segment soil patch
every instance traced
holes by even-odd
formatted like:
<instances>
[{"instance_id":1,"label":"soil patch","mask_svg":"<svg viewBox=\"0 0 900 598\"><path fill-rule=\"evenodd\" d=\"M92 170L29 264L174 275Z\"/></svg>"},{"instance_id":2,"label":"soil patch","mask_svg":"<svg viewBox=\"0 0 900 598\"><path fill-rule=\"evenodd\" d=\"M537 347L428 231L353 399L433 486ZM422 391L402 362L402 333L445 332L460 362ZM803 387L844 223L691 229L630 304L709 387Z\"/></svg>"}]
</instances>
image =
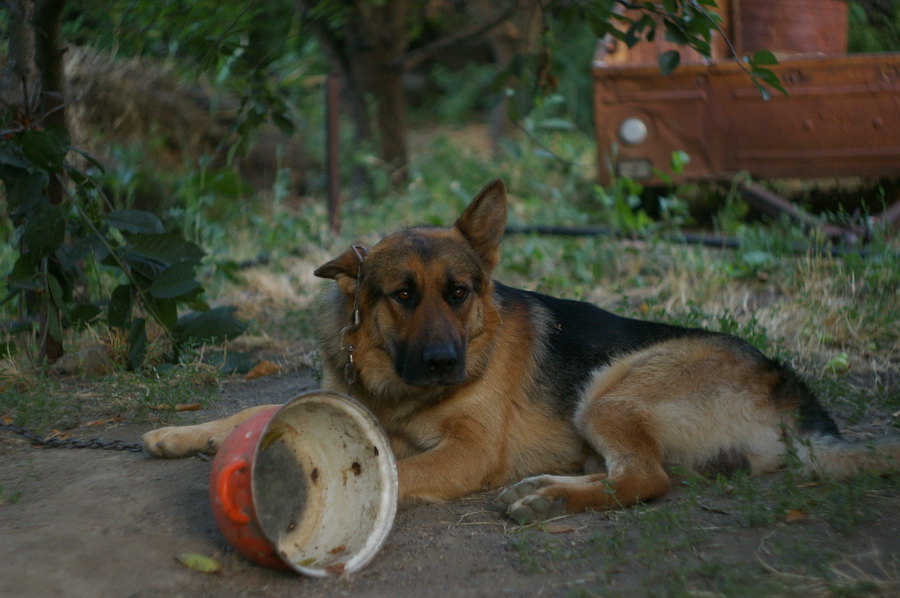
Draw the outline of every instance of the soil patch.
<instances>
[{"instance_id":1,"label":"soil patch","mask_svg":"<svg viewBox=\"0 0 900 598\"><path fill-rule=\"evenodd\" d=\"M143 454L93 450L52 450L37 448L7 432L0 432L0 595L5 597L344 596L540 596L677 594L687 590L720 596L735 588L764 590L780 594L823 595L838 587L885 595L898 590L897 564L900 557L900 500L895 486L868 486L864 494L839 500L823 494L822 502L845 512L797 512L795 518L771 518L771 502L754 500L737 481L732 489L708 483L709 492L687 482L660 502L620 512L582 514L523 529L504 517L492 490L440 505L416 505L401 509L385 546L368 567L352 577L318 580L252 565L228 546L217 529L209 505L207 483L211 463L208 459L156 460ZM300 372L248 382L237 381L224 384L219 402L204 413L182 415L183 423L213 419L250 405L282 402L316 385L309 373ZM184 567L173 558L184 551L212 556L224 564L221 574L206 575ZM151 426L125 425L100 430L99 435L135 443ZM772 497L791 487L782 474L754 483L761 496ZM822 493L837 491L823 485Z\"/></svg>"}]
</instances>

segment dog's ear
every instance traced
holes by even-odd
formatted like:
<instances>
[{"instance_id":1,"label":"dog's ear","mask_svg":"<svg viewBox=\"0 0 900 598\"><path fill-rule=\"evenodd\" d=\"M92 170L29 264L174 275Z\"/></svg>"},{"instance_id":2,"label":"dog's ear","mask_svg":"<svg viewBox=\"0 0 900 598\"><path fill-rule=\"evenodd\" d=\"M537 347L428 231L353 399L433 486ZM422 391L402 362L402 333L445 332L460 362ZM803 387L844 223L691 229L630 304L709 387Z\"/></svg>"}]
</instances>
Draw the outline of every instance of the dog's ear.
<instances>
[{"instance_id":1,"label":"dog's ear","mask_svg":"<svg viewBox=\"0 0 900 598\"><path fill-rule=\"evenodd\" d=\"M347 295L351 297L355 295L357 283L357 274L361 261L352 247L341 255L319 267L314 272L314 276L335 280L340 290Z\"/></svg>"},{"instance_id":2,"label":"dog's ear","mask_svg":"<svg viewBox=\"0 0 900 598\"><path fill-rule=\"evenodd\" d=\"M499 179L495 179L482 189L455 223L454 228L460 232L473 247L485 263L491 267L496 266L499 260L499 247L505 226L507 214L507 197L504 183Z\"/></svg>"}]
</instances>

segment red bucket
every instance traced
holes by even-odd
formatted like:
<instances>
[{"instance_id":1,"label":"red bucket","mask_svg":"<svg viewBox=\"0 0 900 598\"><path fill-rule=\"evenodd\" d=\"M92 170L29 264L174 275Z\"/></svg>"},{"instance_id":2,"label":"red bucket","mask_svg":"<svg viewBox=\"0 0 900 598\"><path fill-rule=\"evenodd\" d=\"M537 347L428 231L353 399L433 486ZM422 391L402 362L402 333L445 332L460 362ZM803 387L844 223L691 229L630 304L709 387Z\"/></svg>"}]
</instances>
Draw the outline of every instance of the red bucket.
<instances>
[{"instance_id":1,"label":"red bucket","mask_svg":"<svg viewBox=\"0 0 900 598\"><path fill-rule=\"evenodd\" d=\"M288 568L315 577L356 572L370 562L382 545L392 526L397 504L397 466L386 435L372 415L354 399L333 391L313 391L299 396L288 403L259 414L237 427L221 444L213 464L210 479L211 504L217 524L228 542L251 561L272 568Z\"/></svg>"}]
</instances>

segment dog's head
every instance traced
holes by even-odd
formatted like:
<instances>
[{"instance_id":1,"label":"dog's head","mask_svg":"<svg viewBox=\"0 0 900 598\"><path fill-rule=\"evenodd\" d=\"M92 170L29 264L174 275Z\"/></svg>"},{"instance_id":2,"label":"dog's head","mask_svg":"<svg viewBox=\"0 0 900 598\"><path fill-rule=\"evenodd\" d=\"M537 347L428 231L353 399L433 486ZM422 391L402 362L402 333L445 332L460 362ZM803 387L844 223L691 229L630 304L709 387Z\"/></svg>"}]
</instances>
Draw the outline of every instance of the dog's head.
<instances>
[{"instance_id":1,"label":"dog's head","mask_svg":"<svg viewBox=\"0 0 900 598\"><path fill-rule=\"evenodd\" d=\"M482 190L451 228L417 227L390 235L373 247L362 262L352 249L317 269L315 276L333 279L352 305L356 301L360 314L360 327L354 342L356 346L355 362L368 388L392 386L385 379L392 377L411 387L440 387L460 384L483 368L483 357L489 346L489 333L497 317L492 298L492 272L499 259L499 247L506 220L506 190L501 180L494 180Z\"/></svg>"}]
</instances>

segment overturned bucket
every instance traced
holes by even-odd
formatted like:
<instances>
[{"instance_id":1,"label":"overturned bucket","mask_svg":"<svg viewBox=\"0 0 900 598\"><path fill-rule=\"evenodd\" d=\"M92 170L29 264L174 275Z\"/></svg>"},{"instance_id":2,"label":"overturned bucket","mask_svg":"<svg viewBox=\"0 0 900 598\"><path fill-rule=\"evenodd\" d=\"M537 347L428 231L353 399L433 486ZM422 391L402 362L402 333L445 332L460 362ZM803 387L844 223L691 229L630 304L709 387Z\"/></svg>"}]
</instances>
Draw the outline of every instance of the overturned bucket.
<instances>
[{"instance_id":1,"label":"overturned bucket","mask_svg":"<svg viewBox=\"0 0 900 598\"><path fill-rule=\"evenodd\" d=\"M214 460L210 480L211 503L216 522L229 543L251 560L268 567L287 568L315 577L354 572L368 564L384 543L396 513L398 485L396 463L386 436L374 417L354 399L332 391L319 390L302 394L284 405L259 414L237 427L222 443Z\"/></svg>"}]
</instances>

